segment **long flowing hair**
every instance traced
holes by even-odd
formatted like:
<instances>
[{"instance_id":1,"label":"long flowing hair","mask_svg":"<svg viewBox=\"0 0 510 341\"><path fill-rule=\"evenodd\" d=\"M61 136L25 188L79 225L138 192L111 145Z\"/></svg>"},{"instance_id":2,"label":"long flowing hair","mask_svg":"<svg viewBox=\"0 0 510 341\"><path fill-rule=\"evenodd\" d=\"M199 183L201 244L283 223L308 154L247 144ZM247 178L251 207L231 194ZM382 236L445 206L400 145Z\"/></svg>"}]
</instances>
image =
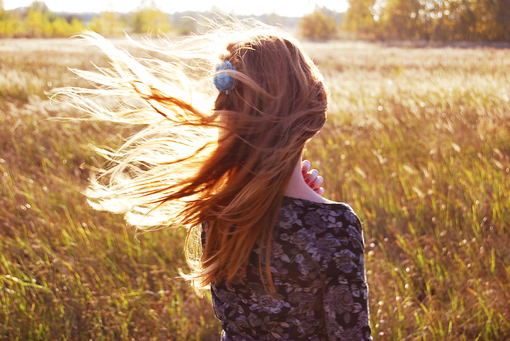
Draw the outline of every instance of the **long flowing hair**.
<instances>
[{"instance_id":1,"label":"long flowing hair","mask_svg":"<svg viewBox=\"0 0 510 341\"><path fill-rule=\"evenodd\" d=\"M94 72L74 71L95 85L93 89L69 88L60 90L57 97L84 111L93 118L135 127L138 132L131 137L116 151L97 149L108 161L108 166L95 172L86 194L91 205L96 208L124 214L129 223L136 226L186 226L188 230L185 252L193 271L189 276L197 286L204 286L216 280L232 281L244 275L250 253L258 239L261 249L265 249L266 268L259 267L273 290L269 262L271 236L289 180L306 142L322 128L326 120L327 94L320 72L295 39L283 31L255 22L238 22L214 27L206 34L187 38L174 43L165 40L163 45L152 44L140 46L164 54L164 60L153 58L136 58L97 35L91 33L83 36L89 42L99 47L109 57L112 67ZM235 88L228 93L216 91L211 78L220 71L235 78ZM197 259L193 251L203 223L207 223L207 241ZM227 59L236 70L215 71L215 66Z\"/></svg>"}]
</instances>

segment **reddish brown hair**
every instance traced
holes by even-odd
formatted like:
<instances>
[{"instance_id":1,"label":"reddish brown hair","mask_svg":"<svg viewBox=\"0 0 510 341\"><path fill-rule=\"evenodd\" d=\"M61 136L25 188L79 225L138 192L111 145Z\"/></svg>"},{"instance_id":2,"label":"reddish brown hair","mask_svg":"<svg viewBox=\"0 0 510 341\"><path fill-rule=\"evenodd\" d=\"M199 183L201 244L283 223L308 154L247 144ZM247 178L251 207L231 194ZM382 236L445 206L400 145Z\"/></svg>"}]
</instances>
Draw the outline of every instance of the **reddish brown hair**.
<instances>
[{"instance_id":1,"label":"reddish brown hair","mask_svg":"<svg viewBox=\"0 0 510 341\"><path fill-rule=\"evenodd\" d=\"M193 43L187 47L188 54L172 54L182 62L184 55L192 57L193 63L187 63L185 68L152 60L153 69L145 62L137 61L98 37L93 39L111 58L118 72L114 75L109 71L104 77L79 71L82 76L112 88L125 97L136 95L137 104L124 105L120 110L105 109L92 99L88 90L67 89L63 94L71 95L75 105L100 118L147 126L115 153L105 153L114 164L94 180L88 194L92 204L97 208L126 213L126 217L134 224L165 224L188 226L187 255L190 260L191 237L199 232L201 223L208 223L207 241L202 254L189 278L198 279L198 284L205 285L217 280L231 281L243 274L251 251L258 239L269 260L271 235L289 179L307 141L321 129L326 119L327 95L320 72L303 51L298 42L285 33L258 23L249 25L237 23L230 27L223 27L206 36L227 47L214 57L198 53L199 46ZM228 73L237 80L235 88L227 94L222 92L207 96L210 86L200 81L206 79L211 85L214 65L225 60L229 60L236 69ZM208 110L198 106L209 98L214 104ZM197 55L207 67L196 68ZM264 272L273 286L268 267Z\"/></svg>"}]
</instances>

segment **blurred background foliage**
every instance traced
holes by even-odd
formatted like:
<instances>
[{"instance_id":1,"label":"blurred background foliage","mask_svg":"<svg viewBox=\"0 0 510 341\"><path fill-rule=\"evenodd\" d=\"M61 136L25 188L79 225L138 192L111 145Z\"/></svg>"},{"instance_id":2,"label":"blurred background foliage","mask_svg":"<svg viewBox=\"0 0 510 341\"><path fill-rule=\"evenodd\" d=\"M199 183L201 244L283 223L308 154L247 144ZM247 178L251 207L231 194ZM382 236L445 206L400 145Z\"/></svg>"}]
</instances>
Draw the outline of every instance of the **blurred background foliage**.
<instances>
[{"instance_id":1,"label":"blurred background foliage","mask_svg":"<svg viewBox=\"0 0 510 341\"><path fill-rule=\"evenodd\" d=\"M350 7L346 14L343 27L347 31L375 39L443 41L510 41L510 1L505 0L370 0L349 0Z\"/></svg>"},{"instance_id":2,"label":"blurred background foliage","mask_svg":"<svg viewBox=\"0 0 510 341\"><path fill-rule=\"evenodd\" d=\"M51 37L67 37L85 30L85 26L79 18L71 15L64 17L58 16L50 11L44 2L35 2L23 12L15 10L11 11L7 11L3 9L3 1L0 0L0 37L26 37L30 38Z\"/></svg>"},{"instance_id":3,"label":"blurred background foliage","mask_svg":"<svg viewBox=\"0 0 510 341\"><path fill-rule=\"evenodd\" d=\"M483 42L510 42L510 0L349 0L349 7L346 13L335 12L325 7L316 6L314 12L299 18L283 17L273 13L255 16L259 20L268 24L281 26L295 34L309 40L321 41L336 39L351 39L425 41L446 42L460 41ZM196 33L204 18L220 21L227 17L214 11L164 13L153 0L142 0L140 4L134 11L127 13L116 13L110 5L101 13L72 14L51 12L44 2L35 1L29 7L6 11L0 1L0 36L5 38L16 37L38 38L43 37L67 37L87 29L108 36L116 36L125 33L151 35L155 34L176 35L185 35ZM237 16L241 20L247 16Z\"/></svg>"},{"instance_id":4,"label":"blurred background foliage","mask_svg":"<svg viewBox=\"0 0 510 341\"><path fill-rule=\"evenodd\" d=\"M335 38L337 34L337 25L333 17L327 15L321 11L316 10L312 14L304 16L300 23L300 29L303 36L315 40L325 40Z\"/></svg>"}]
</instances>

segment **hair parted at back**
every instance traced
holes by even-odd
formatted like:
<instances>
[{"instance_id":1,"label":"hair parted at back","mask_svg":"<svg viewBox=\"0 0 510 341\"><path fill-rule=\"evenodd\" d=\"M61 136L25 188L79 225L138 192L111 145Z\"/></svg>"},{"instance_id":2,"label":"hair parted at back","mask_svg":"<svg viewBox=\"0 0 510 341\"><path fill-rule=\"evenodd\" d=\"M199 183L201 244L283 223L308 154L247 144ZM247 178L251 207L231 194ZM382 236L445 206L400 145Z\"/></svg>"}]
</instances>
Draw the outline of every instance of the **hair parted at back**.
<instances>
[{"instance_id":1,"label":"hair parted at back","mask_svg":"<svg viewBox=\"0 0 510 341\"><path fill-rule=\"evenodd\" d=\"M74 71L96 85L97 89L71 88L61 89L56 96L88 113L93 118L117 122L138 127L138 131L117 152L98 149L109 161L108 167L96 173L87 192L90 204L96 208L125 214L129 223L139 226L187 226L186 255L194 271L188 276L199 287L217 280L231 281L242 275L246 269L249 255L258 239L265 254L267 266L263 271L272 289L269 263L271 235L287 185L306 142L322 128L326 120L327 94L320 72L295 39L286 33L258 22L247 21L215 26L206 34L185 39L176 43L166 41L164 46L152 44L142 47L165 54L166 61L151 58L137 59L93 33L83 36L90 42L100 47L111 60L113 67L96 72ZM216 91L212 81L216 64L229 60L236 70L221 71L235 78L235 88L228 93ZM208 225L207 241L199 257L193 258L195 248L203 222ZM100 97L115 98L116 105L106 105Z\"/></svg>"}]
</instances>

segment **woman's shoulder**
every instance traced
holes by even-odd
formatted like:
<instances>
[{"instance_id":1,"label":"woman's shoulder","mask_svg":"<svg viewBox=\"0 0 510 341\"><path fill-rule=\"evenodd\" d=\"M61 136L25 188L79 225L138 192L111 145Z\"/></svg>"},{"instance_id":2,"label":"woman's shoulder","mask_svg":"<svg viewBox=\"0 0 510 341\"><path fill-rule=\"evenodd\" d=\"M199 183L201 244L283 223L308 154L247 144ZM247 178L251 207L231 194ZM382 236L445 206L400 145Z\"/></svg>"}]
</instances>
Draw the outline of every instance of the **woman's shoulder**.
<instances>
[{"instance_id":1,"label":"woman's shoulder","mask_svg":"<svg viewBox=\"0 0 510 341\"><path fill-rule=\"evenodd\" d=\"M285 246L283 250L297 250L301 253L310 255L314 261L321 263L323 267L336 257L344 256L350 259L356 259L363 253L364 245L361 223L357 216L348 204L340 202L317 202L298 198L284 197L281 212L274 232L275 242Z\"/></svg>"},{"instance_id":2,"label":"woman's shoulder","mask_svg":"<svg viewBox=\"0 0 510 341\"><path fill-rule=\"evenodd\" d=\"M361 222L351 207L346 203L327 200L323 202L319 202L306 199L284 196L281 211L281 217L284 221L297 223L299 225L304 224L309 225L309 224L326 226L337 225L351 225L361 230Z\"/></svg>"},{"instance_id":3,"label":"woman's shoulder","mask_svg":"<svg viewBox=\"0 0 510 341\"><path fill-rule=\"evenodd\" d=\"M312 210L325 210L342 211L349 212L355 215L354 211L348 204L341 202L337 202L326 199L322 202L307 199L284 196L283 198L282 207L292 208L293 205L297 208L304 208Z\"/></svg>"}]
</instances>

